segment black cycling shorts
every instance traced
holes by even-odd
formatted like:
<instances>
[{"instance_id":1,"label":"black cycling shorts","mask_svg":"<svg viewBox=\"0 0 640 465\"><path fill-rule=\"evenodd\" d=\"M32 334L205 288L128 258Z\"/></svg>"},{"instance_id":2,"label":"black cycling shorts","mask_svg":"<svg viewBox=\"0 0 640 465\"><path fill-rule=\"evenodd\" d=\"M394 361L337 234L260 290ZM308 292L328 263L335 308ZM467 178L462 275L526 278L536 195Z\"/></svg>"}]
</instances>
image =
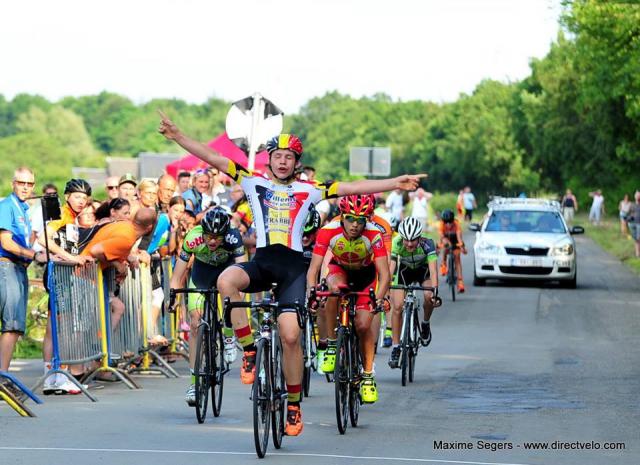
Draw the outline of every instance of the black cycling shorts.
<instances>
[{"instance_id":1,"label":"black cycling shorts","mask_svg":"<svg viewBox=\"0 0 640 465\"><path fill-rule=\"evenodd\" d=\"M277 301L285 303L292 303L297 300L301 305L305 303L307 266L304 259L303 254L280 244L258 248L254 257L251 261L233 265L242 268L250 278L250 285L241 291L249 293L255 293L270 290L276 283L275 294ZM296 308L279 310L283 312L296 312Z\"/></svg>"},{"instance_id":2,"label":"black cycling shorts","mask_svg":"<svg viewBox=\"0 0 640 465\"><path fill-rule=\"evenodd\" d=\"M417 268L411 268L404 266L400 265L396 273L396 278L395 282L400 285L410 285L417 282L421 284L426 280L430 279L430 271L428 266L421 267Z\"/></svg>"},{"instance_id":3,"label":"black cycling shorts","mask_svg":"<svg viewBox=\"0 0 640 465\"><path fill-rule=\"evenodd\" d=\"M217 280L220 275L227 267L233 263L233 261L217 266L213 266L195 259L194 262L190 277L196 288L202 288L206 289L217 288Z\"/></svg>"}]
</instances>

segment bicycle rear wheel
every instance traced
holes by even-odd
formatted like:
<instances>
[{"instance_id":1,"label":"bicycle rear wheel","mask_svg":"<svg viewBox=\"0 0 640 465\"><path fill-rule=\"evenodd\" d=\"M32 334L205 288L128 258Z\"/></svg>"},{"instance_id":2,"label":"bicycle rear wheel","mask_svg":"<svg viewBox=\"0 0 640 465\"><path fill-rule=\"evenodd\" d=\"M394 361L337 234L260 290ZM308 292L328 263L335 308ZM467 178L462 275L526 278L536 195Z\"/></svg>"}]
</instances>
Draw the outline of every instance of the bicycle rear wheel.
<instances>
[{"instance_id":1,"label":"bicycle rear wheel","mask_svg":"<svg viewBox=\"0 0 640 465\"><path fill-rule=\"evenodd\" d=\"M210 330L208 324L204 323L199 326L198 336L196 346L196 357L194 367L195 383L196 403L195 407L196 411L196 415L198 423L204 423L206 416L209 391L211 379L211 363L210 340Z\"/></svg>"},{"instance_id":2,"label":"bicycle rear wheel","mask_svg":"<svg viewBox=\"0 0 640 465\"><path fill-rule=\"evenodd\" d=\"M259 339L256 344L257 348L256 355L255 376L252 391L253 414L254 440L256 452L259 458L263 458L267 450L272 411L270 398L271 394L271 382L269 345L266 339Z\"/></svg>"},{"instance_id":3,"label":"bicycle rear wheel","mask_svg":"<svg viewBox=\"0 0 640 465\"><path fill-rule=\"evenodd\" d=\"M347 426L348 407L350 386L349 359L349 350L350 350L347 331L344 327L340 327L337 332L336 351L336 356L334 374L335 400L337 427L340 434L345 434Z\"/></svg>"},{"instance_id":4,"label":"bicycle rear wheel","mask_svg":"<svg viewBox=\"0 0 640 465\"><path fill-rule=\"evenodd\" d=\"M272 424L272 442L276 449L280 449L284 432L286 397L286 389L284 375L282 367L282 349L278 338L273 343L272 376L273 402Z\"/></svg>"},{"instance_id":5,"label":"bicycle rear wheel","mask_svg":"<svg viewBox=\"0 0 640 465\"><path fill-rule=\"evenodd\" d=\"M213 340L211 342L212 366L212 371L213 375L211 381L212 410L215 418L219 416L221 411L221 406L223 393L225 365L224 356L224 340L220 323L218 322L215 326L215 332Z\"/></svg>"},{"instance_id":6,"label":"bicycle rear wheel","mask_svg":"<svg viewBox=\"0 0 640 465\"><path fill-rule=\"evenodd\" d=\"M349 339L351 344L350 357L350 366L351 380L349 392L349 416L352 427L357 427L359 418L359 409L361 402L359 387L360 378L360 374L362 370L362 362L357 335L353 334Z\"/></svg>"}]
</instances>

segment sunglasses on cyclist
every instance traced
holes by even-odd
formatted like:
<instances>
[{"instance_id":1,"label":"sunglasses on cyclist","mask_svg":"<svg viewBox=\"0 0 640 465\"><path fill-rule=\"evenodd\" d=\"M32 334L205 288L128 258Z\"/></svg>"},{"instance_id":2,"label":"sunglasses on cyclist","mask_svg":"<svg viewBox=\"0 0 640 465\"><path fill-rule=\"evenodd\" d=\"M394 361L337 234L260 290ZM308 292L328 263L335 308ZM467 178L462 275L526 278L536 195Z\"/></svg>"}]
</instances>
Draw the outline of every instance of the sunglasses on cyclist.
<instances>
[{"instance_id":1,"label":"sunglasses on cyclist","mask_svg":"<svg viewBox=\"0 0 640 465\"><path fill-rule=\"evenodd\" d=\"M217 235L203 233L203 238L207 241L214 239L217 241L221 241L224 239L224 235Z\"/></svg>"},{"instance_id":2,"label":"sunglasses on cyclist","mask_svg":"<svg viewBox=\"0 0 640 465\"><path fill-rule=\"evenodd\" d=\"M345 221L350 222L356 222L361 225L365 225L367 221L367 217L363 216L353 215L347 214L343 214L342 217Z\"/></svg>"}]
</instances>

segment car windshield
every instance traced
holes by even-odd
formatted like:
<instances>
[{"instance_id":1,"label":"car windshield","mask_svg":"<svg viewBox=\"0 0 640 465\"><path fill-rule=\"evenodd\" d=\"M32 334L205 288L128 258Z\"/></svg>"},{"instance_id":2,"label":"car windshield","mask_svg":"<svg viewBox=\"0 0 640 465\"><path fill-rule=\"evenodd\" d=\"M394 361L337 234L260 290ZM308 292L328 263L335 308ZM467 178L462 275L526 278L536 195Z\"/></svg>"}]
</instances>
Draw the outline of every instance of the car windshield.
<instances>
[{"instance_id":1,"label":"car windshield","mask_svg":"<svg viewBox=\"0 0 640 465\"><path fill-rule=\"evenodd\" d=\"M502 210L500 211L494 211L489 218L485 231L490 232L528 232L551 233L567 233L559 213L550 211L534 211L522 210L518 211L508 210Z\"/></svg>"}]
</instances>

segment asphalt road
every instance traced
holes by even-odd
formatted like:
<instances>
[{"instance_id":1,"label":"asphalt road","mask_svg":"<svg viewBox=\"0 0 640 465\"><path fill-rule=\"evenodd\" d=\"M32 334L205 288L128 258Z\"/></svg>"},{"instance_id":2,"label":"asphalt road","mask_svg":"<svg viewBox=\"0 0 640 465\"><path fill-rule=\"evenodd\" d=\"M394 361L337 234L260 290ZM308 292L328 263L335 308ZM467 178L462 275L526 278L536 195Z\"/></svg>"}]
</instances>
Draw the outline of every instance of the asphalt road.
<instances>
[{"instance_id":1,"label":"asphalt road","mask_svg":"<svg viewBox=\"0 0 640 465\"><path fill-rule=\"evenodd\" d=\"M387 368L388 349L379 350L377 368L380 402L361 408L360 426L340 437L335 426L333 387L318 376L312 379L312 397L303 403L305 430L299 438L286 438L280 452L271 446L265 461L281 464L339 464L424 462L438 464L608 464L640 464L640 400L640 347L637 336L640 332L640 280L583 236L578 238L579 269L578 290L560 289L552 285L516 284L473 288L471 255L464 259L468 291L454 303L447 301L432 317L433 343L419 354L415 382L404 388L400 386L400 372ZM43 405L32 405L38 418L19 418L5 405L0 403L0 464L194 464L255 462L249 389L239 383L237 362L226 382L222 416L197 425L194 412L182 400L188 381L186 363L178 362L175 366L184 378L137 377L144 389L135 392L113 382L95 393L100 402L92 403L80 396L46 397ZM40 372L40 363L17 361L14 366L15 374L31 383ZM549 450L527 449L537 441Z\"/></svg>"}]
</instances>

